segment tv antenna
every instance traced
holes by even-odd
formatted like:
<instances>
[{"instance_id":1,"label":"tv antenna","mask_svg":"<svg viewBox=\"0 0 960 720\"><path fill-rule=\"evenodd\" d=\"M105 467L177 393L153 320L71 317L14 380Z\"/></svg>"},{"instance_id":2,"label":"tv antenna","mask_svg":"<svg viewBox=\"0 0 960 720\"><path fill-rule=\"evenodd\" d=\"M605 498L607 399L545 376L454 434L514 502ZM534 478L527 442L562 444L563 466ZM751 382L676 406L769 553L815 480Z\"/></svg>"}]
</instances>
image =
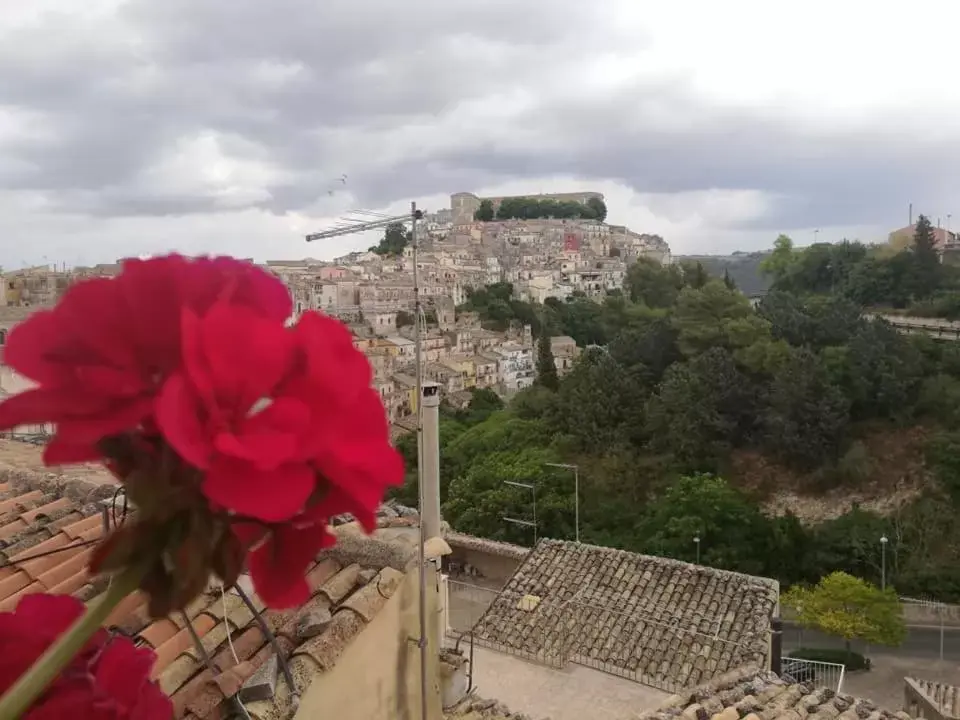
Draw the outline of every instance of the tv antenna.
<instances>
[{"instance_id":1,"label":"tv antenna","mask_svg":"<svg viewBox=\"0 0 960 720\"><path fill-rule=\"evenodd\" d=\"M420 514L419 531L419 613L420 637L418 642L421 652L421 709L424 720L427 716L428 656L427 635L425 551L425 535L423 519L424 498L423 467L423 418L422 405L423 383L422 348L422 329L425 319L421 305L419 288L418 251L418 223L423 217L423 212L417 208L416 202L411 202L410 212L400 215L390 216L377 212L361 210L350 213L361 218L346 217L329 229L306 235L305 240L309 242L365 232L398 223L410 222L413 275L414 315L414 352L416 385L415 404L418 468L418 496ZM342 175L341 182L346 185L347 175Z\"/></svg>"}]
</instances>

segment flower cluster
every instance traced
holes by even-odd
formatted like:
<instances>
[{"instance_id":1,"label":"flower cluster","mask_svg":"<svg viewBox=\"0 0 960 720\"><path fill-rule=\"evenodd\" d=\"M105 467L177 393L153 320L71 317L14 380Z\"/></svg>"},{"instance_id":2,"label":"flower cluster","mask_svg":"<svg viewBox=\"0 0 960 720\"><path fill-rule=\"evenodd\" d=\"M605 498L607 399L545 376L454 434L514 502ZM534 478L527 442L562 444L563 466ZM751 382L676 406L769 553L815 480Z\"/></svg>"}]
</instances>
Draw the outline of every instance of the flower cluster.
<instances>
[{"instance_id":1,"label":"flower cluster","mask_svg":"<svg viewBox=\"0 0 960 720\"><path fill-rule=\"evenodd\" d=\"M56 433L44 452L47 465L102 460L120 479L138 510L136 522L120 528L95 554L96 571L145 566L142 588L150 594L154 615L181 607L203 588L211 570L231 584L246 560L259 596L271 607L291 607L309 597L304 575L308 563L330 540L326 524L330 515L351 512L369 529L386 488L403 480L402 459L390 445L387 421L378 394L372 389L370 365L340 321L310 311L294 325L287 326L293 309L286 288L277 278L253 265L228 258L193 259L174 255L126 262L119 276L86 280L71 287L56 307L36 312L10 332L4 361L37 385L0 405L0 430L26 424L54 423Z\"/></svg>"},{"instance_id":2,"label":"flower cluster","mask_svg":"<svg viewBox=\"0 0 960 720\"><path fill-rule=\"evenodd\" d=\"M173 713L172 703L149 678L156 654L148 648L137 648L129 639L119 636L112 637L104 630L99 630L24 715L24 720L60 720L65 717L79 717L85 720L121 720L125 718L140 720L169 720ZM6 692L58 637L70 627L84 612L83 602L69 596L36 594L23 597L14 612L0 614L0 644L5 650L0 656L0 695Z\"/></svg>"}]
</instances>

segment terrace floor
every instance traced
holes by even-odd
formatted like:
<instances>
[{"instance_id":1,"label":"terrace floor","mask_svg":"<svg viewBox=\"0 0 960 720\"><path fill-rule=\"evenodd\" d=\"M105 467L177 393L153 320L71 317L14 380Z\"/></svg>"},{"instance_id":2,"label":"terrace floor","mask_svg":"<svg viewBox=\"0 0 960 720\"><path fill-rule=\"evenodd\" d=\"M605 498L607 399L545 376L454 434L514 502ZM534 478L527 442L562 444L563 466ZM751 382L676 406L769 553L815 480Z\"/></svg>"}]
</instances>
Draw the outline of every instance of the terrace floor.
<instances>
[{"instance_id":1,"label":"terrace floor","mask_svg":"<svg viewBox=\"0 0 960 720\"><path fill-rule=\"evenodd\" d=\"M572 664L561 670L551 668L485 648L475 647L473 684L479 696L498 700L515 713L523 713L536 720L547 718L554 720L582 720L586 718L629 718L656 707L669 697L668 693L592 669Z\"/></svg>"}]
</instances>

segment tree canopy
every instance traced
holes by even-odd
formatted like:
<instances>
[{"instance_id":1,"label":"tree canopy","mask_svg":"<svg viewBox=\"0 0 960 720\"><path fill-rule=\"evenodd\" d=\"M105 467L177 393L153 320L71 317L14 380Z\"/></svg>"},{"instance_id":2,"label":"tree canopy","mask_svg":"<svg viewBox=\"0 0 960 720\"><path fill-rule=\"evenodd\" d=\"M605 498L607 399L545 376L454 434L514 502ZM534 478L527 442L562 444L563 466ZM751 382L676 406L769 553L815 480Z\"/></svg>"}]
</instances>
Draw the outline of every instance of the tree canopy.
<instances>
[{"instance_id":1,"label":"tree canopy","mask_svg":"<svg viewBox=\"0 0 960 720\"><path fill-rule=\"evenodd\" d=\"M403 223L391 223L385 228L384 235L378 244L369 248L369 251L382 256L400 256L409 243L412 242L412 232L408 230Z\"/></svg>"},{"instance_id":2,"label":"tree canopy","mask_svg":"<svg viewBox=\"0 0 960 720\"><path fill-rule=\"evenodd\" d=\"M906 636L906 629L898 596L893 588L882 590L866 581L843 572L834 572L824 577L815 585L810 587L797 585L781 597L781 605L792 610L803 626L843 638L849 651L851 640L858 639L871 643L893 646L901 645Z\"/></svg>"},{"instance_id":3,"label":"tree canopy","mask_svg":"<svg viewBox=\"0 0 960 720\"><path fill-rule=\"evenodd\" d=\"M584 350L572 370L554 381L544 344L537 351L541 380L500 406L480 390L464 411L443 410L441 425L441 477L445 519L464 532L529 544L532 534L502 522L502 516L529 518L533 498L502 482L519 479L536 486L539 537L573 538L572 478L547 464L560 461L580 468L582 540L693 561L699 536L702 563L777 578L784 587L815 582L837 570L877 585L884 570L889 585L906 594L934 594L945 600L960 599L960 528L953 522L960 497L960 344L904 334L868 314L857 289L875 283L913 304L915 293L908 284L896 287L880 283L877 268L900 262L906 278L920 267L922 253L912 246L889 257L856 242L797 249L782 236L768 259L774 287L755 308L732 284L710 276L702 264L664 265L642 260L629 267L623 292L598 300L549 298L543 305L521 301L507 282L471 290L458 312L477 312L484 327L501 330L530 325L536 338L569 334ZM882 474L896 487L913 472L937 477L885 517L858 507L820 520L764 511L785 492L817 498L834 489L856 491ZM885 460L890 450L874 438L916 438L917 450ZM950 270L936 269L940 291L950 287ZM883 566L879 537L890 538Z\"/></svg>"},{"instance_id":4,"label":"tree canopy","mask_svg":"<svg viewBox=\"0 0 960 720\"><path fill-rule=\"evenodd\" d=\"M592 196L586 204L573 201L565 201L548 198L526 197L505 198L494 213L493 202L487 199L481 200L480 207L474 212L474 219L480 221L520 219L543 219L547 218L564 219L579 219L605 221L607 214L607 208L603 200Z\"/></svg>"}]
</instances>

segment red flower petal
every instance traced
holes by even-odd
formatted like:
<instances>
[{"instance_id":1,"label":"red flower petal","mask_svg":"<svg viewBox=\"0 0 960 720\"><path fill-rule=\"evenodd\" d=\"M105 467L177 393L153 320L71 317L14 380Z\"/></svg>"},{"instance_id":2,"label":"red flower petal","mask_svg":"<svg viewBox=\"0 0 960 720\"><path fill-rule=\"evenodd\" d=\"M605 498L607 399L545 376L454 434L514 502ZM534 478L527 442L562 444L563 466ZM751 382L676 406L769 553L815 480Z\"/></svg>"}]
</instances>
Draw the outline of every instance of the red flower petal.
<instances>
[{"instance_id":1,"label":"red flower petal","mask_svg":"<svg viewBox=\"0 0 960 720\"><path fill-rule=\"evenodd\" d=\"M258 596L267 606L277 609L285 609L300 606L310 598L311 590L305 578L305 574L321 549L333 545L334 539L322 525L313 525L300 529L290 526L280 526L262 545L251 552L248 557L248 567Z\"/></svg>"},{"instance_id":2,"label":"red flower petal","mask_svg":"<svg viewBox=\"0 0 960 720\"><path fill-rule=\"evenodd\" d=\"M303 507L314 489L316 480L313 471L305 465L289 464L272 471L260 471L248 463L221 457L216 459L205 477L202 488L204 493L209 500L238 514L271 522L286 520L296 515Z\"/></svg>"},{"instance_id":3,"label":"red flower petal","mask_svg":"<svg viewBox=\"0 0 960 720\"><path fill-rule=\"evenodd\" d=\"M156 659L156 654L151 648L138 648L129 642L116 639L106 645L96 664L95 679L99 690L121 707L132 708L136 706L138 700L150 686L149 677ZM158 689L154 688L153 692L160 694Z\"/></svg>"},{"instance_id":4,"label":"red flower petal","mask_svg":"<svg viewBox=\"0 0 960 720\"><path fill-rule=\"evenodd\" d=\"M286 374L292 359L293 339L282 324L263 318L253 311L246 308L218 303L201 319L202 335L201 339L203 364L199 362L200 358L185 356L188 373L192 381L200 387L209 382L213 389L219 402L228 401L235 417L244 417L253 405L263 398L271 396L276 387Z\"/></svg>"},{"instance_id":5,"label":"red flower petal","mask_svg":"<svg viewBox=\"0 0 960 720\"><path fill-rule=\"evenodd\" d=\"M217 450L226 455L251 462L260 470L272 470L294 458L300 448L302 435L309 426L310 412L306 405L299 400L291 398L279 398L260 412L243 421L238 433L222 433L217 436L215 443Z\"/></svg>"},{"instance_id":6,"label":"red flower petal","mask_svg":"<svg viewBox=\"0 0 960 720\"><path fill-rule=\"evenodd\" d=\"M310 394L326 405L348 406L359 391L369 388L372 381L372 369L365 355L354 347L351 333L341 322L317 312L308 312L303 314L294 329L294 335L304 355L305 366L303 375L290 381L296 387L284 391L295 395Z\"/></svg>"},{"instance_id":7,"label":"red flower petal","mask_svg":"<svg viewBox=\"0 0 960 720\"><path fill-rule=\"evenodd\" d=\"M5 363L24 376L42 384L58 384L68 373L55 357L51 358L47 354L50 348L62 341L62 327L50 309L32 313L26 320L14 326L9 332L3 358Z\"/></svg>"},{"instance_id":8,"label":"red flower petal","mask_svg":"<svg viewBox=\"0 0 960 720\"><path fill-rule=\"evenodd\" d=\"M202 409L187 380L182 374L174 374L165 382L156 403L156 421L167 441L186 461L200 469L208 469L213 450L208 433L201 420Z\"/></svg>"},{"instance_id":9,"label":"red flower petal","mask_svg":"<svg viewBox=\"0 0 960 720\"><path fill-rule=\"evenodd\" d=\"M93 462L101 460L102 456L95 443L73 442L56 434L46 445L43 452L43 461L45 465L52 466Z\"/></svg>"}]
</instances>

